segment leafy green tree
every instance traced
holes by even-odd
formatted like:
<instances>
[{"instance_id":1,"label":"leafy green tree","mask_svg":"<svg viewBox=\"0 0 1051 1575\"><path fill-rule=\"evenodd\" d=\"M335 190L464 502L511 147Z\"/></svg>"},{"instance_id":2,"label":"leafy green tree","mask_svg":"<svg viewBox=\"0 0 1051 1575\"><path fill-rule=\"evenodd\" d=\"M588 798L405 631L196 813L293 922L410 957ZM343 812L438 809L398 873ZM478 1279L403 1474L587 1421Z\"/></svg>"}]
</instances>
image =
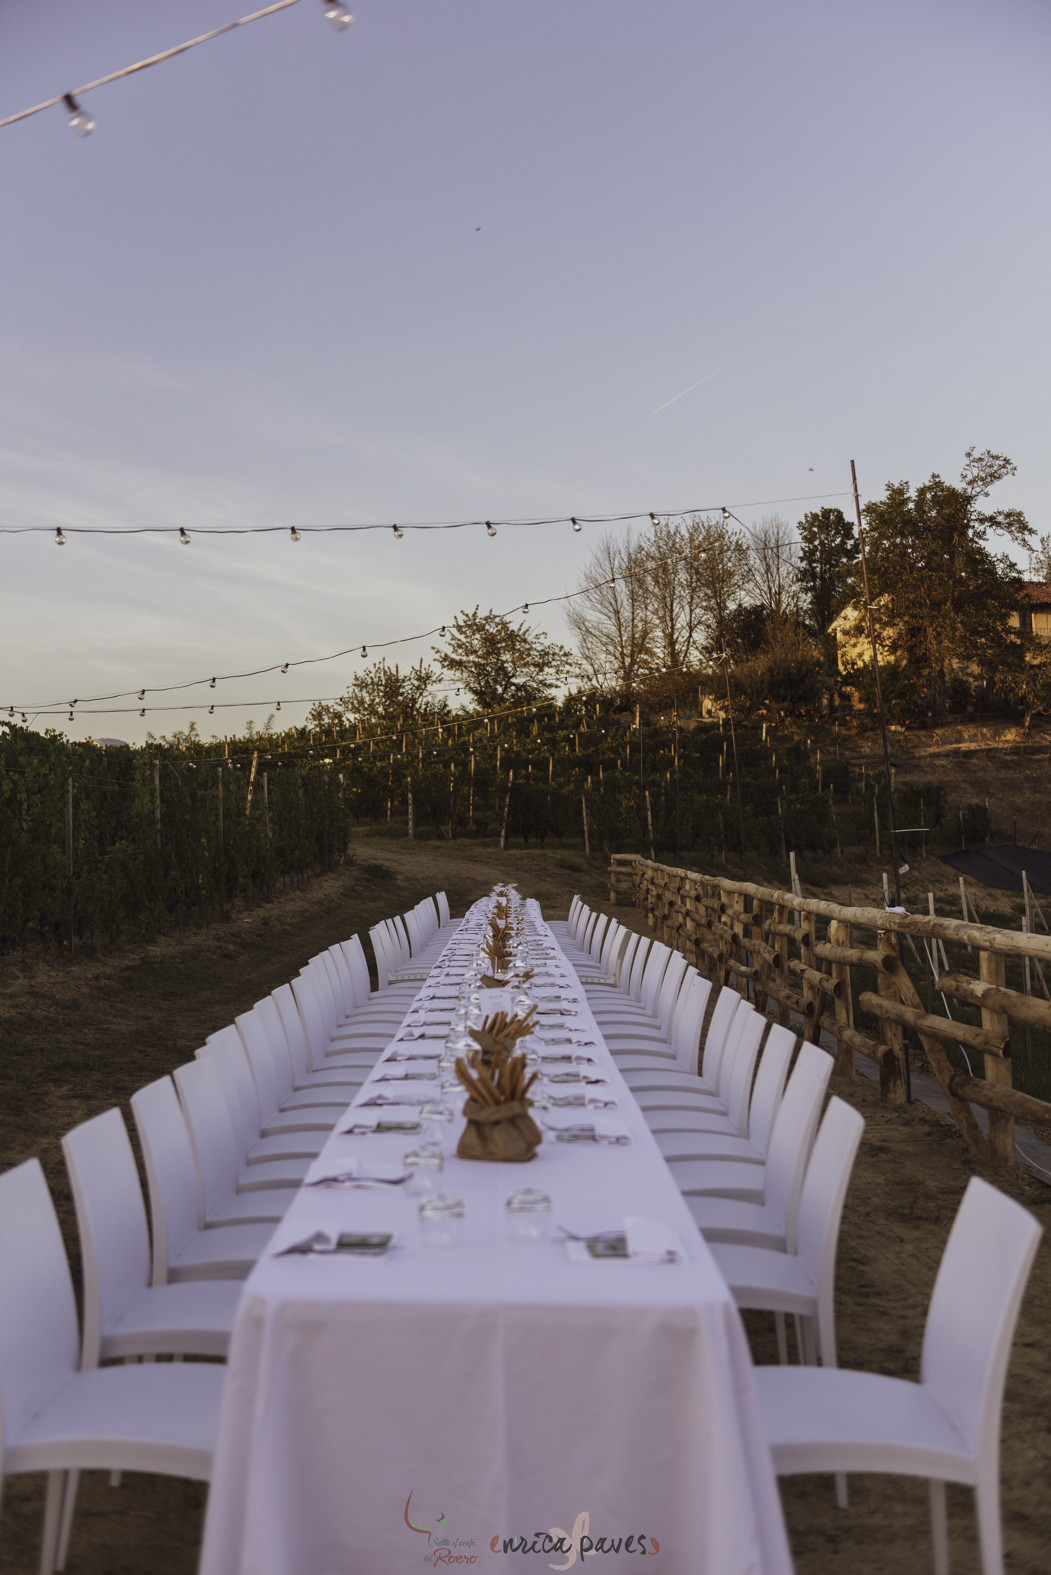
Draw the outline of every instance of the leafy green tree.
<instances>
[{"instance_id":1,"label":"leafy green tree","mask_svg":"<svg viewBox=\"0 0 1051 1575\"><path fill-rule=\"evenodd\" d=\"M939 710L944 707L947 684L955 667L975 664L980 672L995 677L1005 664L1015 669L1032 639L1011 628L1011 616L1018 611L1021 578L1009 556L991 551L987 541L994 530L1024 550L1033 533L1019 509L984 510L980 505L995 483L1016 471L1008 457L986 451L978 455L969 448L958 486L934 474L913 492L909 482L888 483L885 498L865 505L868 571L879 641L903 667L910 665L921 675Z\"/></svg>"},{"instance_id":2,"label":"leafy green tree","mask_svg":"<svg viewBox=\"0 0 1051 1575\"><path fill-rule=\"evenodd\" d=\"M458 614L448 632L446 646L434 649L441 672L461 686L481 710L493 710L507 705L535 702L549 698L573 667L573 654L523 624L513 625L510 620L490 610L484 615L475 610Z\"/></svg>"},{"instance_id":3,"label":"leafy green tree","mask_svg":"<svg viewBox=\"0 0 1051 1575\"><path fill-rule=\"evenodd\" d=\"M431 693L436 677L435 670L421 660L402 675L399 665L389 666L382 658L354 678L346 694L334 704L315 703L307 717L307 726L312 728L341 727L351 724L364 726L407 727L436 714L442 718L449 714L448 701Z\"/></svg>"},{"instance_id":4,"label":"leafy green tree","mask_svg":"<svg viewBox=\"0 0 1051 1575\"><path fill-rule=\"evenodd\" d=\"M799 525L800 548L798 567L798 583L804 599L805 613L812 630L822 642L827 657L834 654L834 640L827 632L832 621L849 601L854 588L859 551L855 528L839 508L825 507L817 511L807 512Z\"/></svg>"}]
</instances>

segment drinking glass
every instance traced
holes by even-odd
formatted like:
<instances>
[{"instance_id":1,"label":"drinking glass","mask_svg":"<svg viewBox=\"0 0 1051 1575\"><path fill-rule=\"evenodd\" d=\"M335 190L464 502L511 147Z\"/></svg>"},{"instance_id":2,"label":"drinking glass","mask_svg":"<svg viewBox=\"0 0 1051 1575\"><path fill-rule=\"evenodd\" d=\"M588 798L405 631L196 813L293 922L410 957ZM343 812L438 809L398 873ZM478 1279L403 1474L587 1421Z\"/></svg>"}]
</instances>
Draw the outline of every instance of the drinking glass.
<instances>
[{"instance_id":1,"label":"drinking glass","mask_svg":"<svg viewBox=\"0 0 1051 1575\"><path fill-rule=\"evenodd\" d=\"M456 1114L450 1105L443 1102L428 1102L421 1107L420 1116L424 1143L436 1145L445 1154L451 1153L452 1135Z\"/></svg>"},{"instance_id":2,"label":"drinking glass","mask_svg":"<svg viewBox=\"0 0 1051 1575\"><path fill-rule=\"evenodd\" d=\"M440 1147L430 1143L423 1143L405 1151L403 1161L405 1168L410 1174L406 1190L415 1195L426 1195L438 1192L444 1162L444 1158Z\"/></svg>"},{"instance_id":3,"label":"drinking glass","mask_svg":"<svg viewBox=\"0 0 1051 1575\"><path fill-rule=\"evenodd\" d=\"M506 1200L506 1214L508 1234L511 1241L523 1244L546 1242L550 1233L552 1202L549 1194L531 1187L523 1187L511 1193Z\"/></svg>"},{"instance_id":4,"label":"drinking glass","mask_svg":"<svg viewBox=\"0 0 1051 1575\"><path fill-rule=\"evenodd\" d=\"M442 1247L454 1247L460 1245L463 1236L465 1208L462 1200L446 1193L434 1192L423 1199L419 1206L418 1213L422 1243L427 1246Z\"/></svg>"}]
</instances>

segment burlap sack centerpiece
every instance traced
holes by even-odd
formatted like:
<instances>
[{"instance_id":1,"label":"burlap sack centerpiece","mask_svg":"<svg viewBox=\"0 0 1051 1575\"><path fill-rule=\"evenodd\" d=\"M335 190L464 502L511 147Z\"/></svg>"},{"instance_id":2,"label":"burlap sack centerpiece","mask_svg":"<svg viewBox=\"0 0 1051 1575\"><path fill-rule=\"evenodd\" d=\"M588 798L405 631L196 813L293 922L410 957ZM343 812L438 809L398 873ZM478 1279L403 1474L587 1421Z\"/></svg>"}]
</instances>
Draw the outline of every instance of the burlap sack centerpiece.
<instances>
[{"instance_id":1,"label":"burlap sack centerpiece","mask_svg":"<svg viewBox=\"0 0 1051 1575\"><path fill-rule=\"evenodd\" d=\"M456 1062L456 1074L470 1095L464 1107L466 1125L457 1148L458 1157L496 1162L525 1162L532 1159L543 1135L529 1114L532 1105L527 1095L538 1075L535 1071L527 1080L525 1058L512 1052L515 1041L532 1031L531 1017L534 1007L524 1019L497 1014L485 1020L480 1028L469 1031L480 1047L473 1055L475 1076L462 1058Z\"/></svg>"}]
</instances>

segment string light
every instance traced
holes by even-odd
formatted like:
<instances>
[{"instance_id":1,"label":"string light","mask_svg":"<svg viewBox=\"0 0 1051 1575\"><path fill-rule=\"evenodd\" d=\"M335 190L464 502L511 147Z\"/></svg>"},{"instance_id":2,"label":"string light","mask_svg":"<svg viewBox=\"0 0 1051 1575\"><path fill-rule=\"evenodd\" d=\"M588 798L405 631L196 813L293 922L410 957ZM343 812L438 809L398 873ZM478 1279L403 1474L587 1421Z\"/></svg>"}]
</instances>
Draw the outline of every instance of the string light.
<instances>
[{"instance_id":1,"label":"string light","mask_svg":"<svg viewBox=\"0 0 1051 1575\"><path fill-rule=\"evenodd\" d=\"M62 546L66 545L66 538L61 528L60 527L55 529L55 541L57 545Z\"/></svg>"},{"instance_id":2,"label":"string light","mask_svg":"<svg viewBox=\"0 0 1051 1575\"><path fill-rule=\"evenodd\" d=\"M281 703L279 699L276 703L276 710L279 712L281 709Z\"/></svg>"},{"instance_id":3,"label":"string light","mask_svg":"<svg viewBox=\"0 0 1051 1575\"><path fill-rule=\"evenodd\" d=\"M63 95L63 101L70 115L69 125L74 134L80 138L86 138L96 129L96 123L92 115L80 106L73 94L68 93Z\"/></svg>"},{"instance_id":4,"label":"string light","mask_svg":"<svg viewBox=\"0 0 1051 1575\"><path fill-rule=\"evenodd\" d=\"M140 701L145 699L145 689L143 689L138 692L138 698Z\"/></svg>"},{"instance_id":5,"label":"string light","mask_svg":"<svg viewBox=\"0 0 1051 1575\"><path fill-rule=\"evenodd\" d=\"M213 715L215 710L214 704L209 707L208 715Z\"/></svg>"},{"instance_id":6,"label":"string light","mask_svg":"<svg viewBox=\"0 0 1051 1575\"><path fill-rule=\"evenodd\" d=\"M70 710L68 720L72 722L74 719L74 714L72 710Z\"/></svg>"},{"instance_id":7,"label":"string light","mask_svg":"<svg viewBox=\"0 0 1051 1575\"><path fill-rule=\"evenodd\" d=\"M650 512L649 516L651 523L654 528L657 528L659 522L657 517L654 513Z\"/></svg>"},{"instance_id":8,"label":"string light","mask_svg":"<svg viewBox=\"0 0 1051 1575\"><path fill-rule=\"evenodd\" d=\"M190 537L184 528L180 525L179 534L180 543L184 545L190 545Z\"/></svg>"},{"instance_id":9,"label":"string light","mask_svg":"<svg viewBox=\"0 0 1051 1575\"><path fill-rule=\"evenodd\" d=\"M353 14L338 0L323 0L325 7L325 16L331 27L337 31L344 31L350 27L354 20Z\"/></svg>"},{"instance_id":10,"label":"string light","mask_svg":"<svg viewBox=\"0 0 1051 1575\"><path fill-rule=\"evenodd\" d=\"M62 103L70 113L70 126L79 137L88 136L95 128L94 118L77 103L77 96L168 60L219 36L288 8L299 0L278 0L264 9L237 19L209 32L122 69L0 120L0 128L17 122ZM338 0L327 0L326 15L335 29L343 31L354 19Z\"/></svg>"},{"instance_id":11,"label":"string light","mask_svg":"<svg viewBox=\"0 0 1051 1575\"><path fill-rule=\"evenodd\" d=\"M361 656L363 659L367 659L367 649L365 645L363 645L361 651Z\"/></svg>"},{"instance_id":12,"label":"string light","mask_svg":"<svg viewBox=\"0 0 1051 1575\"><path fill-rule=\"evenodd\" d=\"M527 603L522 606L522 613L527 615L529 611L529 604Z\"/></svg>"},{"instance_id":13,"label":"string light","mask_svg":"<svg viewBox=\"0 0 1051 1575\"><path fill-rule=\"evenodd\" d=\"M280 669L281 673L287 674L289 670L289 663L285 662Z\"/></svg>"},{"instance_id":14,"label":"string light","mask_svg":"<svg viewBox=\"0 0 1051 1575\"><path fill-rule=\"evenodd\" d=\"M391 526L395 537L399 540L403 539L404 533L396 523Z\"/></svg>"},{"instance_id":15,"label":"string light","mask_svg":"<svg viewBox=\"0 0 1051 1575\"><path fill-rule=\"evenodd\" d=\"M576 531L584 524L628 524L642 519L659 524L660 518L685 517L721 512L724 521L737 518L727 507L714 505L693 505L663 511L660 516L645 511L627 512L593 516L556 516L502 519L497 523L509 529L532 529L569 522ZM390 521L354 524L344 523L290 527L283 524L234 526L194 527L197 538L282 533L287 530L293 541L299 541L302 534L338 534L390 530ZM428 521L396 525L397 532L451 531L478 528L482 523L490 538L498 535L493 520ZM93 526L71 526L70 535L142 536L168 534L173 526ZM841 491L824 494L802 495L738 503L738 507L749 509L832 499L853 495ZM52 530L47 525L0 525L0 534L26 534Z\"/></svg>"},{"instance_id":16,"label":"string light","mask_svg":"<svg viewBox=\"0 0 1051 1575\"><path fill-rule=\"evenodd\" d=\"M217 677L213 676L210 681L209 687L213 689L216 687L216 678Z\"/></svg>"},{"instance_id":17,"label":"string light","mask_svg":"<svg viewBox=\"0 0 1051 1575\"><path fill-rule=\"evenodd\" d=\"M145 709L141 709L139 714L141 718L145 718L146 714Z\"/></svg>"}]
</instances>

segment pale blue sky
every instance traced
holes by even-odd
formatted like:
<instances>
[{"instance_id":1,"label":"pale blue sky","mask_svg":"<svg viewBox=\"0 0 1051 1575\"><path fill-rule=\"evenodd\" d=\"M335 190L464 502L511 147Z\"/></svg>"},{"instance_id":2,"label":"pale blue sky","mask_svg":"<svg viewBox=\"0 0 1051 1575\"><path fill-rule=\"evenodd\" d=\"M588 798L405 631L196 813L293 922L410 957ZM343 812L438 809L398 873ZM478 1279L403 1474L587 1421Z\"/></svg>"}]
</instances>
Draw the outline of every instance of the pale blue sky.
<instances>
[{"instance_id":1,"label":"pale blue sky","mask_svg":"<svg viewBox=\"0 0 1051 1575\"><path fill-rule=\"evenodd\" d=\"M99 129L77 142L58 108L0 132L4 286L0 299L0 524L302 524L656 510L729 502L744 519L774 511L755 502L845 490L854 457L864 494L938 470L955 479L968 444L1009 452L1020 473L996 493L1048 532L1050 8L1043 0L648 0L357 0L355 27L338 36L325 25L321 0L301 4L89 97ZM177 545L177 539L0 537L5 706L291 660L444 621L462 606L500 607L571 588L594 538L562 526L521 533L250 538ZM245 0L0 0L0 117L244 14ZM225 686L248 710L196 718L206 733L262 719L276 697L338 694L362 663L349 660L305 674ZM68 732L140 739L187 716L82 717Z\"/></svg>"}]
</instances>

